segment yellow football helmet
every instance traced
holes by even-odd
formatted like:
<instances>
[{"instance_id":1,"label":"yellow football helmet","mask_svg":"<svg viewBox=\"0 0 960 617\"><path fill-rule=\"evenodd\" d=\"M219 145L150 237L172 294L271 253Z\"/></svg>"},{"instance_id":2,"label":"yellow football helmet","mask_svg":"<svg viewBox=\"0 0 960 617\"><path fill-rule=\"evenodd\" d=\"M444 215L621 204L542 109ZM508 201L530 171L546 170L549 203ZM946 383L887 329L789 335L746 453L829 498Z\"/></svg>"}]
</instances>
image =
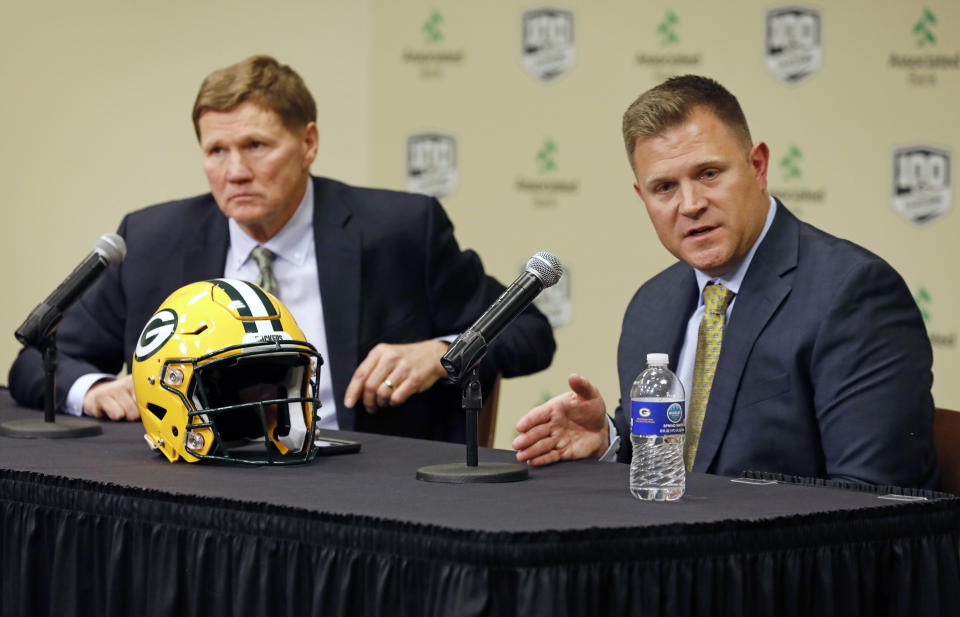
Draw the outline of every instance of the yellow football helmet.
<instances>
[{"instance_id":1,"label":"yellow football helmet","mask_svg":"<svg viewBox=\"0 0 960 617\"><path fill-rule=\"evenodd\" d=\"M186 284L168 297L146 324L135 348L132 369L136 397L148 444L173 462L181 458L189 462L207 459L244 463L265 464L308 462L317 454L315 434L320 403L316 396L322 359L313 345L309 344L287 308L279 300L252 283L228 278Z\"/></svg>"}]
</instances>

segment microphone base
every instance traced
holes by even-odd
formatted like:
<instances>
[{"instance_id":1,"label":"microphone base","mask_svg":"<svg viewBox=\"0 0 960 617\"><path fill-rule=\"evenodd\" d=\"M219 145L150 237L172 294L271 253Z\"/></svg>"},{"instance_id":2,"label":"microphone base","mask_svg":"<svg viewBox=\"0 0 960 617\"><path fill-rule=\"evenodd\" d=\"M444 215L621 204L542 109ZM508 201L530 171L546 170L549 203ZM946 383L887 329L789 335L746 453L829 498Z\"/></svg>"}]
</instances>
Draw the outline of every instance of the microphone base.
<instances>
[{"instance_id":1,"label":"microphone base","mask_svg":"<svg viewBox=\"0 0 960 617\"><path fill-rule=\"evenodd\" d=\"M81 418L63 417L54 422L48 422L40 418L8 421L0 423L0 435L17 438L72 438L99 435L103 433L99 422Z\"/></svg>"},{"instance_id":2,"label":"microphone base","mask_svg":"<svg viewBox=\"0 0 960 617\"><path fill-rule=\"evenodd\" d=\"M508 463L480 463L475 466L469 466L463 463L451 463L425 466L417 470L417 479L429 482L452 483L457 484L480 483L499 483L521 481L529 478L529 470L528 465Z\"/></svg>"}]
</instances>

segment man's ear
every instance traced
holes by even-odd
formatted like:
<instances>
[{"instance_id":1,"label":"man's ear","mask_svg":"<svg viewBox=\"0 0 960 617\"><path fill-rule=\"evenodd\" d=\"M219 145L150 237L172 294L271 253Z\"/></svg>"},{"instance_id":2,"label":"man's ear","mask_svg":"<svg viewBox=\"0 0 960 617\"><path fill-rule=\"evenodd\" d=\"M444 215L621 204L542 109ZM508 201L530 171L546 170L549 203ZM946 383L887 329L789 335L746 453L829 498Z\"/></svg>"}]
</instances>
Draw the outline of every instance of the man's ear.
<instances>
[{"instance_id":1,"label":"man's ear","mask_svg":"<svg viewBox=\"0 0 960 617\"><path fill-rule=\"evenodd\" d=\"M750 151L749 156L751 164L754 170L756 180L763 189L767 189L767 173L770 153L767 144L761 141L755 144Z\"/></svg>"},{"instance_id":2,"label":"man's ear","mask_svg":"<svg viewBox=\"0 0 960 617\"><path fill-rule=\"evenodd\" d=\"M315 122L311 122L306 125L303 133L302 142L304 150L304 160L308 169L315 158L318 151L318 130Z\"/></svg>"}]
</instances>

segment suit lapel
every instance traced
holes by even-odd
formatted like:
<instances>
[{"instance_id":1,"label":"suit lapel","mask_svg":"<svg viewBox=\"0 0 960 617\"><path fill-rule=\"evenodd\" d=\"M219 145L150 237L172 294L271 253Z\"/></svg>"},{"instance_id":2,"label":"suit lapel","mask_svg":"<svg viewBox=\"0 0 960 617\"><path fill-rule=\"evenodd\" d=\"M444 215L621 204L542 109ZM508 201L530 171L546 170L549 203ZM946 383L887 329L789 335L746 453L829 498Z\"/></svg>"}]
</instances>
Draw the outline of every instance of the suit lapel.
<instances>
[{"instance_id":1,"label":"suit lapel","mask_svg":"<svg viewBox=\"0 0 960 617\"><path fill-rule=\"evenodd\" d=\"M724 333L723 342L711 390L693 471L707 472L718 452L728 427L745 366L755 343L769 321L790 292L793 284L783 276L796 267L797 260L799 225L797 219L778 202L776 216L762 243L755 254L736 298L732 314Z\"/></svg>"},{"instance_id":2,"label":"suit lapel","mask_svg":"<svg viewBox=\"0 0 960 617\"><path fill-rule=\"evenodd\" d=\"M350 224L351 214L348 208L333 192L333 187L319 178L313 178L315 193L314 234L318 273L324 316L324 324L329 358L337 358L330 366L334 398L338 411L338 422L341 429L350 430L356 426L353 412L341 408L346 388L359 361L358 351L362 247L362 239L359 232L352 230Z\"/></svg>"},{"instance_id":3,"label":"suit lapel","mask_svg":"<svg viewBox=\"0 0 960 617\"><path fill-rule=\"evenodd\" d=\"M691 268L685 267L679 277L678 288L688 290L688 294L677 294L674 304L664 306L653 314L660 314L662 321L655 327L651 337L651 344L647 347L650 351L663 350L668 350L671 370L676 371L690 315L695 309L698 297L696 278ZM644 366L646 366L646 358L643 358ZM665 298L670 296L664 293Z\"/></svg>"},{"instance_id":4,"label":"suit lapel","mask_svg":"<svg viewBox=\"0 0 960 617\"><path fill-rule=\"evenodd\" d=\"M645 284L632 302L623 323L618 349L618 373L620 378L621 396L620 402L624 410L629 410L631 385L636 377L646 366L646 354L650 352L669 353L671 369L676 370L688 320L696 305L697 297L697 285L693 270L686 264L678 263Z\"/></svg>"},{"instance_id":5,"label":"suit lapel","mask_svg":"<svg viewBox=\"0 0 960 617\"><path fill-rule=\"evenodd\" d=\"M214 204L205 217L190 228L187 234L192 240L183 244L189 248L182 252L183 261L181 265L181 270L183 274L180 285L203 280L222 277L224 272L227 252L229 244L229 234L227 220L222 214L218 207Z\"/></svg>"}]
</instances>

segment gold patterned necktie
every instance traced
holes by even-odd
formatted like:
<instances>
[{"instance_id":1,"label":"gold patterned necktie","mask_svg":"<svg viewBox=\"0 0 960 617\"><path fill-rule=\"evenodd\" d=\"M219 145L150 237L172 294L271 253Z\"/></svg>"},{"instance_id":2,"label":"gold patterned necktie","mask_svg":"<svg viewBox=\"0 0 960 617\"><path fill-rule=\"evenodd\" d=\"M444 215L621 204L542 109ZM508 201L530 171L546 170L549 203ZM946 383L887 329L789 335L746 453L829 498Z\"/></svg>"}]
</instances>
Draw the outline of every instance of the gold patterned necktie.
<instances>
[{"instance_id":1,"label":"gold patterned necktie","mask_svg":"<svg viewBox=\"0 0 960 617\"><path fill-rule=\"evenodd\" d=\"M703 289L704 314L699 327L690 403L687 415L684 450L685 469L690 470L694 462L716 366L720 351L727 307L734 294L720 284L710 284Z\"/></svg>"},{"instance_id":2,"label":"gold patterned necktie","mask_svg":"<svg viewBox=\"0 0 960 617\"><path fill-rule=\"evenodd\" d=\"M251 251L251 255L258 265L259 272L257 284L266 291L274 296L278 296L278 284L272 270L272 262L276 258L276 254L262 246L258 245Z\"/></svg>"}]
</instances>

